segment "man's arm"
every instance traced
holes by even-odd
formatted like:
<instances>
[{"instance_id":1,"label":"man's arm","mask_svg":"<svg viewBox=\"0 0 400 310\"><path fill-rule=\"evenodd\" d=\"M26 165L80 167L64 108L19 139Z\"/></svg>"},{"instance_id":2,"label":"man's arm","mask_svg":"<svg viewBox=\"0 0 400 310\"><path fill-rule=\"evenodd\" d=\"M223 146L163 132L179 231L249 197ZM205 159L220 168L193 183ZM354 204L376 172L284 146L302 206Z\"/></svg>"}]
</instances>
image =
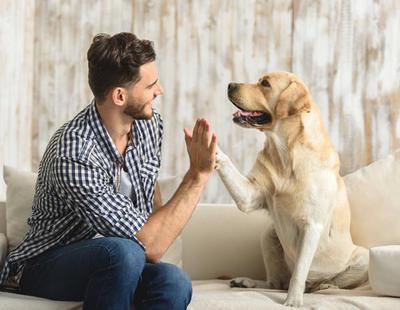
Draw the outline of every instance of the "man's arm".
<instances>
[{"instance_id":1,"label":"man's arm","mask_svg":"<svg viewBox=\"0 0 400 310\"><path fill-rule=\"evenodd\" d=\"M161 206L162 208L163 196L162 198L161 194L160 186L157 180L156 182L155 191L153 201L153 213L157 211Z\"/></svg>"},{"instance_id":2,"label":"man's arm","mask_svg":"<svg viewBox=\"0 0 400 310\"><path fill-rule=\"evenodd\" d=\"M190 161L190 168L184 177L182 182L173 196L163 207L158 209L150 216L148 220L136 234L136 237L146 246L146 257L151 262L155 262L159 261L168 248L180 233L191 216L197 204L210 175L214 169L217 140L215 135L212 135L209 123L203 119L198 119L191 135L185 128L185 139Z\"/></svg>"}]
</instances>

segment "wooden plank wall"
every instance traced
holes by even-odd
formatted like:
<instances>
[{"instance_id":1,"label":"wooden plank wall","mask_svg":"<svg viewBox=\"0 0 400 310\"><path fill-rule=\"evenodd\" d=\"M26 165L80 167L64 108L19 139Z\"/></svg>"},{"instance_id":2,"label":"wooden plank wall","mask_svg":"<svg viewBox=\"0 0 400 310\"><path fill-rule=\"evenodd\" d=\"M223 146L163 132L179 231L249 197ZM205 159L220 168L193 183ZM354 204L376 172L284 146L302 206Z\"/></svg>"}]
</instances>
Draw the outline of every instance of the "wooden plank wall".
<instances>
[{"instance_id":1,"label":"wooden plank wall","mask_svg":"<svg viewBox=\"0 0 400 310\"><path fill-rule=\"evenodd\" d=\"M5 201L5 185L3 181L3 164L11 165L29 171L32 167L31 163L33 151L31 135L33 108L34 62L34 0L21 1L3 0L0 3L0 200Z\"/></svg>"},{"instance_id":2,"label":"wooden plank wall","mask_svg":"<svg viewBox=\"0 0 400 310\"><path fill-rule=\"evenodd\" d=\"M319 105L332 140L341 155L343 175L388 154L400 146L400 44L397 39L400 26L400 1L346 0L331 1L315 0L280 0L273 1L251 0L119 0L115 1L79 0L48 1L40 0L1 0L0 8L0 163L35 170L49 139L56 129L87 105L92 96L87 84L86 52L94 35L100 32L114 33L122 31L132 31L140 37L153 40L157 51L160 80L165 90L165 95L155 101L155 105L164 117L165 135L163 150L162 175L183 175L188 165L182 130L183 126L192 127L196 117L208 117L219 138L220 147L230 156L241 171L247 172L263 142L263 135L254 130L246 130L233 125L230 119L234 109L226 98L226 85L232 81L254 82L265 72L275 70L292 70L306 81L315 100ZM230 202L230 197L215 174L211 180L202 198L203 202ZM0 181L0 199L4 197L5 185Z\"/></svg>"}]
</instances>

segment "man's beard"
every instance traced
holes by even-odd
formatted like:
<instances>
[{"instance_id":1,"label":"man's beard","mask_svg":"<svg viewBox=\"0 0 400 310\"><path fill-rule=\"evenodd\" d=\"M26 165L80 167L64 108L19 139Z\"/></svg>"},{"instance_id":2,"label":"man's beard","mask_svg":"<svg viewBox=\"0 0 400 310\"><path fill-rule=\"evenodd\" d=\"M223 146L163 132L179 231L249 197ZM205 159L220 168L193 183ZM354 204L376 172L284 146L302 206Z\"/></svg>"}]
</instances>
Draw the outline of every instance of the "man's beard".
<instances>
[{"instance_id":1,"label":"man's beard","mask_svg":"<svg viewBox=\"0 0 400 310\"><path fill-rule=\"evenodd\" d=\"M149 103L142 105L137 104L134 100L133 98L128 98L127 106L126 107L124 111L124 113L128 115L134 119L141 120L147 120L152 118L153 114L152 108L149 113L146 111L148 108Z\"/></svg>"}]
</instances>

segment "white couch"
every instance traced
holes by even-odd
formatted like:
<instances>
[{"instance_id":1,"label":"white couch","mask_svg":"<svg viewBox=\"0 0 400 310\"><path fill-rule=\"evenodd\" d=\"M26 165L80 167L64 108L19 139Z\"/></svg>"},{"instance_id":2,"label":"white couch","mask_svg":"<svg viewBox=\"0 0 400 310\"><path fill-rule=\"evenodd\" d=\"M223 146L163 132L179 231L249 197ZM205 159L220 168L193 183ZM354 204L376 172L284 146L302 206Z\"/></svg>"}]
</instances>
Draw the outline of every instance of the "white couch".
<instances>
[{"instance_id":1,"label":"white couch","mask_svg":"<svg viewBox=\"0 0 400 310\"><path fill-rule=\"evenodd\" d=\"M259 236L269 220L265 212L255 212L249 215L242 213L233 205L211 204L200 204L181 236L169 250L164 260L183 266L193 280L193 297L189 309L196 310L215 309L282 309L287 292L274 290L229 288L229 280L217 280L222 277L248 276L257 279L264 279L264 269L260 251ZM371 283L354 290L330 289L304 295L304 309L400 309L400 298L386 296L382 295L400 296L400 205L400 150L388 157L345 177L352 209L352 233L355 243L371 248ZM5 179L7 186L7 217L4 203L0 203L0 259L5 256L6 241L11 248L16 245L26 229L26 218L29 212L35 174L5 168ZM81 309L81 302L61 302L4 292L0 292L0 309ZM168 180L161 184L163 197L169 196L175 186L174 182ZM389 244L396 245L391 247L381 246Z\"/></svg>"}]
</instances>

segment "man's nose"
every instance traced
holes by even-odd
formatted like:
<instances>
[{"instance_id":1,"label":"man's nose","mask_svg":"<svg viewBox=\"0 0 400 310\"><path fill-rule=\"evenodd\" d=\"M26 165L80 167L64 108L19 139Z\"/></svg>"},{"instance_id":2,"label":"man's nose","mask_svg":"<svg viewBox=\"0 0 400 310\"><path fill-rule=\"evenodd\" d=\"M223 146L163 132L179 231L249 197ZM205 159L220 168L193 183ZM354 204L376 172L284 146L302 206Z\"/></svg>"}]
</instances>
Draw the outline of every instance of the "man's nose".
<instances>
[{"instance_id":1,"label":"man's nose","mask_svg":"<svg viewBox=\"0 0 400 310\"><path fill-rule=\"evenodd\" d=\"M163 95L164 92L163 88L160 83L158 83L158 87L156 93L157 97L159 95Z\"/></svg>"}]
</instances>

